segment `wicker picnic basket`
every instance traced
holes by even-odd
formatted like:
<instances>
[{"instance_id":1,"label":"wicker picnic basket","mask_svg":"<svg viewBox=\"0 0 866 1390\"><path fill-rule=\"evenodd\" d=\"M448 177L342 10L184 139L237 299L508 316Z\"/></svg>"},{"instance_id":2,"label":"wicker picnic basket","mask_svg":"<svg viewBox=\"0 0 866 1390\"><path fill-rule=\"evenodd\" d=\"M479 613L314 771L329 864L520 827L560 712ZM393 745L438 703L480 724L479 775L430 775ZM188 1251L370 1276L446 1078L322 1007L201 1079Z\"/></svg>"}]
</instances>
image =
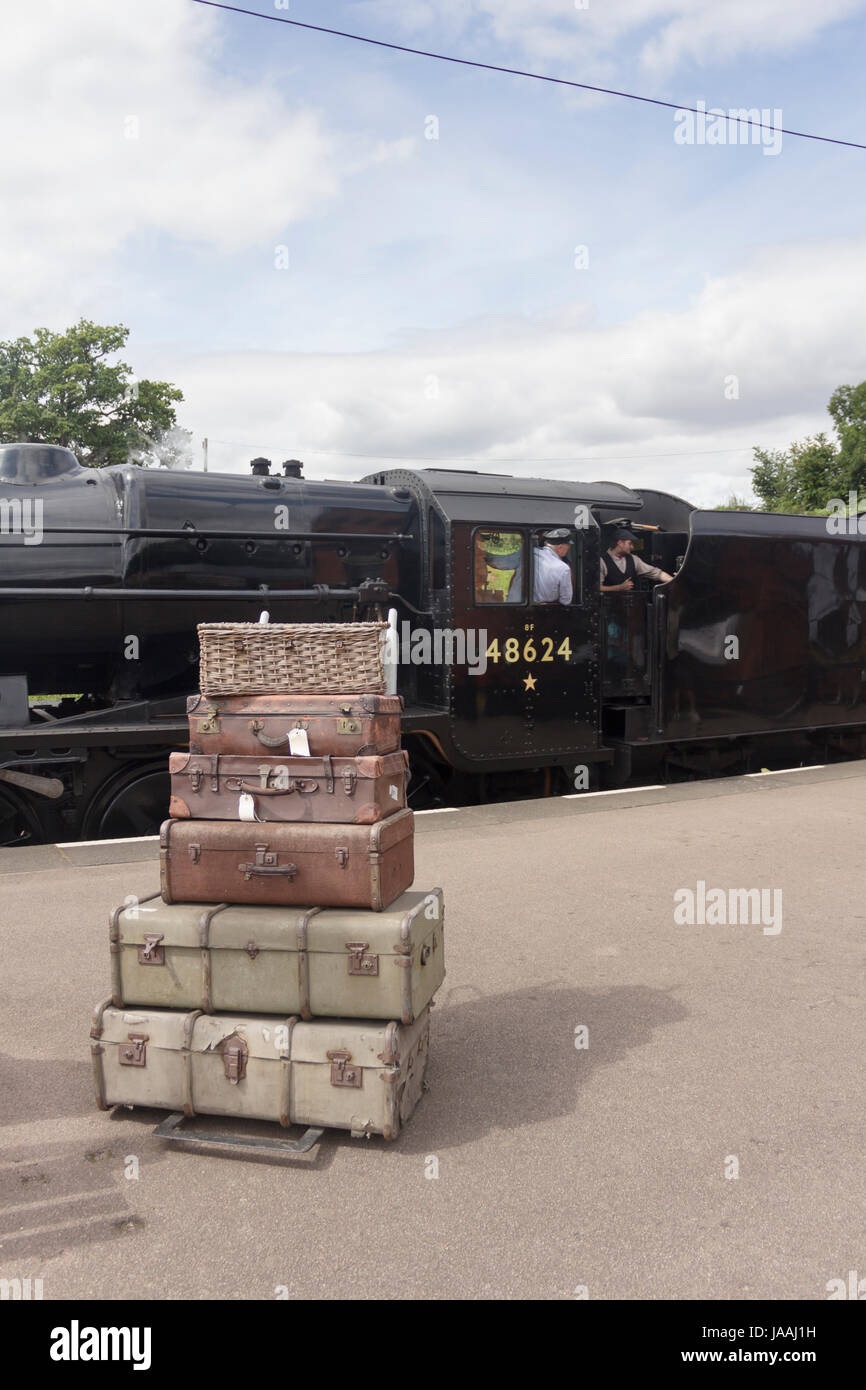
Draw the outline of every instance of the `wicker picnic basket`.
<instances>
[{"instance_id":1,"label":"wicker picnic basket","mask_svg":"<svg viewBox=\"0 0 866 1390\"><path fill-rule=\"evenodd\" d=\"M204 695L291 693L384 693L383 646L387 623L369 622L344 624L328 623L296 624L219 623L198 625L201 652L200 687Z\"/></svg>"}]
</instances>

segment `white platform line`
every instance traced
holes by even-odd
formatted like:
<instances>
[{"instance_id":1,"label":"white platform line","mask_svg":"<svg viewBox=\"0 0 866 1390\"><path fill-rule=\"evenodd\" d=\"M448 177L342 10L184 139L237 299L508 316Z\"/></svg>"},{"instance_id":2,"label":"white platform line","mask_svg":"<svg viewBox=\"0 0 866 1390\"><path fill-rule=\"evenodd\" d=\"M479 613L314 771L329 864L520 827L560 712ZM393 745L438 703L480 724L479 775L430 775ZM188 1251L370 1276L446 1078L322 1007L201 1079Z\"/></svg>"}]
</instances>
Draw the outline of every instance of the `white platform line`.
<instances>
[{"instance_id":1,"label":"white platform line","mask_svg":"<svg viewBox=\"0 0 866 1390\"><path fill-rule=\"evenodd\" d=\"M56 847L64 850L77 848L138 843L159 842L159 835L152 836L131 837L112 839L66 842L58 842Z\"/></svg>"},{"instance_id":2,"label":"white platform line","mask_svg":"<svg viewBox=\"0 0 866 1390\"><path fill-rule=\"evenodd\" d=\"M583 800L598 797L617 795L634 794L658 790L669 790L662 784L653 784L648 786L614 789L602 791L564 794L557 799L561 800L570 799L579 799Z\"/></svg>"},{"instance_id":3,"label":"white platform line","mask_svg":"<svg viewBox=\"0 0 866 1390\"><path fill-rule=\"evenodd\" d=\"M743 775L752 778L781 775L788 775L818 770L821 770L828 765L811 765L805 767L771 770L765 770L758 773L748 774Z\"/></svg>"},{"instance_id":4,"label":"white platform line","mask_svg":"<svg viewBox=\"0 0 866 1390\"><path fill-rule=\"evenodd\" d=\"M646 786L614 789L594 792L579 792L564 794L558 797L536 799L546 803L554 800L587 799L620 795L634 795L661 790L666 791L671 790L671 786L663 784L652 784ZM154 843L159 842L159 835L139 837L130 837L114 839L65 842L58 843L56 847L63 850L114 845ZM821 770L828 765L814 765L805 767L773 770L741 775L752 778L793 774ZM450 807L443 807L414 811L415 816L455 813L460 810L474 808ZM493 805L501 803L483 803L487 805ZM671 784L677 786L683 784Z\"/></svg>"}]
</instances>

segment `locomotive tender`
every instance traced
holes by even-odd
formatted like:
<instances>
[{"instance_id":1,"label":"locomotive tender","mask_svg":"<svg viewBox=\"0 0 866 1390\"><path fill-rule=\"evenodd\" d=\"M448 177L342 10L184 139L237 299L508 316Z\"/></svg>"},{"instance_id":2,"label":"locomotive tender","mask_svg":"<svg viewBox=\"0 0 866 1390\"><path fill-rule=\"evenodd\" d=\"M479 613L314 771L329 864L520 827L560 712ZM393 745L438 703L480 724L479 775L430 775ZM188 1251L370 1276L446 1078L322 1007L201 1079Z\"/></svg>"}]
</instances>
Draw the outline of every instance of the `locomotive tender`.
<instances>
[{"instance_id":1,"label":"locomotive tender","mask_svg":"<svg viewBox=\"0 0 866 1390\"><path fill-rule=\"evenodd\" d=\"M189 743L184 700L198 685L196 623L254 620L265 607L273 621L347 621L397 615L397 688L404 698L404 737L413 763L412 805L443 804L501 796L569 792L651 778L747 770L773 758L795 763L864 755L866 737L866 539L829 534L822 517L700 511L668 493L613 484L550 481L458 470L387 469L356 482L305 481L293 460L281 477L256 460L252 477L133 468L84 469L69 450L38 444L0 445L0 844L152 834L167 812L169 752ZM598 565L611 523L630 525L641 556L675 576L670 583L601 595ZM533 553L546 530L568 527L574 591L570 605L535 602Z\"/></svg>"}]
</instances>

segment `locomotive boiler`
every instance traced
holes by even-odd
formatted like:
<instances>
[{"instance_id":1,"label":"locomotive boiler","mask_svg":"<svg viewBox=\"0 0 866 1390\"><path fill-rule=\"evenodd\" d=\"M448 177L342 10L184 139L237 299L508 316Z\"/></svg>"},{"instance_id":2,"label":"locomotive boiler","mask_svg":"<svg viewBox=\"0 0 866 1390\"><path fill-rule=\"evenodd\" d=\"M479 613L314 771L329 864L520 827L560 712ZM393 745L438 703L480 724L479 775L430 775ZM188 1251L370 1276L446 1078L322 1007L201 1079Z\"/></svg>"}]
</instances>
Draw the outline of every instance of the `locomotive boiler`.
<instances>
[{"instance_id":1,"label":"locomotive boiler","mask_svg":"<svg viewBox=\"0 0 866 1390\"><path fill-rule=\"evenodd\" d=\"M393 615L397 688L404 698L404 734L412 763L411 803L417 806L588 789L645 775L655 778L749 769L757 760L810 761L863 754L866 729L866 546L861 536L831 536L821 518L699 511L672 494L605 483L536 480L458 470L387 469L354 483L305 480L295 460L275 475L267 460L255 460L250 477L134 468L84 469L71 452L51 445L0 446L0 844L153 833L167 811L167 754L186 745L185 697L198 687L196 623L253 620L266 607L273 621L347 621ZM613 523L630 526L639 554L674 576L670 582L621 594L599 592L599 558ZM568 529L573 595L568 604L537 601L534 558L551 528Z\"/></svg>"}]
</instances>

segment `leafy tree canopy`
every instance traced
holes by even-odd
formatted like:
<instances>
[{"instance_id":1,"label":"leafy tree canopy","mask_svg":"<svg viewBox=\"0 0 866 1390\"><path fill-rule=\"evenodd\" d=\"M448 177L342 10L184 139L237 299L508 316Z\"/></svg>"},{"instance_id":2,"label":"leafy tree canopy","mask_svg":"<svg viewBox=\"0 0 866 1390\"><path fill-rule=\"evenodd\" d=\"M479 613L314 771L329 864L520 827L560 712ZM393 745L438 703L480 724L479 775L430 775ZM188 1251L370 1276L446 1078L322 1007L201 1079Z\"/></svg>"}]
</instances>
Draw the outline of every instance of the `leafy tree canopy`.
<instances>
[{"instance_id":1,"label":"leafy tree canopy","mask_svg":"<svg viewBox=\"0 0 866 1390\"><path fill-rule=\"evenodd\" d=\"M754 506L744 498L732 493L724 503L717 504L713 509L718 510L743 511L750 511L754 510Z\"/></svg>"},{"instance_id":2,"label":"leafy tree canopy","mask_svg":"<svg viewBox=\"0 0 866 1390\"><path fill-rule=\"evenodd\" d=\"M176 453L178 432L174 404L184 399L181 390L166 382L134 379L127 363L109 361L124 347L129 331L124 325L104 326L83 319L62 334L40 328L32 335L0 343L0 442L41 442L62 445L74 451L83 465L95 467L128 462L171 462L162 453ZM162 450L162 440L172 440L169 450Z\"/></svg>"},{"instance_id":3,"label":"leafy tree canopy","mask_svg":"<svg viewBox=\"0 0 866 1390\"><path fill-rule=\"evenodd\" d=\"M848 499L848 493L866 490L866 381L856 386L843 385L836 389L830 399L828 409L833 422L835 438L829 437L823 432L791 445L787 450L754 449L755 465L752 470L753 489L768 511L826 513L833 498Z\"/></svg>"}]
</instances>

